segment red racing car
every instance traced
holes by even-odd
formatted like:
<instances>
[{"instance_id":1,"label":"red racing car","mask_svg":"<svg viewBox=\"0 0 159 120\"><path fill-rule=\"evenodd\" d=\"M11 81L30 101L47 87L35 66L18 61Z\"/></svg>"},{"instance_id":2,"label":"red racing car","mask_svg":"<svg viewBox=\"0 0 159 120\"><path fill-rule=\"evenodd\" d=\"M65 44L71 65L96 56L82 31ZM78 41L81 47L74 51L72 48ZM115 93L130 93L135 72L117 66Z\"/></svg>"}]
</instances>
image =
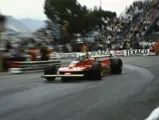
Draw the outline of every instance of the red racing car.
<instances>
[{"instance_id":1,"label":"red racing car","mask_svg":"<svg viewBox=\"0 0 159 120\"><path fill-rule=\"evenodd\" d=\"M79 78L83 78L89 80L101 80L102 78L102 76L110 74L121 74L123 69L123 63L121 59L119 58L109 56L104 58L103 60L99 60L102 58L83 56L85 57L79 57L71 62L69 66L65 67L61 67L58 69L57 70L55 66L49 66L45 67L44 71L44 75L40 76L43 78L45 78L48 80L46 81L51 81L55 80L56 77L61 77L63 82L68 82L71 78L75 79Z\"/></svg>"}]
</instances>

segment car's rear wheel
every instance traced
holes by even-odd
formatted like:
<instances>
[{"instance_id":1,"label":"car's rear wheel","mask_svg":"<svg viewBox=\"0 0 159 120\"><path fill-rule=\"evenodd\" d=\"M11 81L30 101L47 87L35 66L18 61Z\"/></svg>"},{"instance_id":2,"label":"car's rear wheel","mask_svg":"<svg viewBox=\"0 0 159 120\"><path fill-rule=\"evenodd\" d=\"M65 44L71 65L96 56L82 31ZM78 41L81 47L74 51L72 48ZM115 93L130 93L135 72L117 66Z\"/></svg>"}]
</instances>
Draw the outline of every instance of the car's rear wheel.
<instances>
[{"instance_id":1,"label":"car's rear wheel","mask_svg":"<svg viewBox=\"0 0 159 120\"><path fill-rule=\"evenodd\" d=\"M123 70L123 63L121 59L110 59L111 73L112 74L121 74Z\"/></svg>"},{"instance_id":2,"label":"car's rear wheel","mask_svg":"<svg viewBox=\"0 0 159 120\"><path fill-rule=\"evenodd\" d=\"M56 66L52 65L48 65L50 66L46 66L44 69L44 75L50 75L58 73L57 72ZM46 80L49 81L54 81L56 77L47 77Z\"/></svg>"},{"instance_id":3,"label":"car's rear wheel","mask_svg":"<svg viewBox=\"0 0 159 120\"><path fill-rule=\"evenodd\" d=\"M102 78L101 71L102 73L101 64L98 62L94 63L93 63L89 73L89 78L92 80L101 80Z\"/></svg>"}]
</instances>

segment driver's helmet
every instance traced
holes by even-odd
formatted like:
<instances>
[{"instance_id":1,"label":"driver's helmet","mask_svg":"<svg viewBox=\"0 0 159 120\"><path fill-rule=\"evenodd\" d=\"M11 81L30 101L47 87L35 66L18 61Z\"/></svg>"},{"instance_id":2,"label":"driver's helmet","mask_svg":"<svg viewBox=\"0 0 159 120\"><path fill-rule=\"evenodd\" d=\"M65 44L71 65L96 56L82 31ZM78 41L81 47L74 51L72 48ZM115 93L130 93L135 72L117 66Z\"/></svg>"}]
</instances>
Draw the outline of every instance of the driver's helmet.
<instances>
[{"instance_id":1,"label":"driver's helmet","mask_svg":"<svg viewBox=\"0 0 159 120\"><path fill-rule=\"evenodd\" d=\"M86 53L81 53L80 55L79 53L79 58L87 58L87 57Z\"/></svg>"},{"instance_id":2,"label":"driver's helmet","mask_svg":"<svg viewBox=\"0 0 159 120\"><path fill-rule=\"evenodd\" d=\"M77 59L81 61L85 61L83 60L87 59L87 55L84 53L82 53L78 55Z\"/></svg>"}]
</instances>

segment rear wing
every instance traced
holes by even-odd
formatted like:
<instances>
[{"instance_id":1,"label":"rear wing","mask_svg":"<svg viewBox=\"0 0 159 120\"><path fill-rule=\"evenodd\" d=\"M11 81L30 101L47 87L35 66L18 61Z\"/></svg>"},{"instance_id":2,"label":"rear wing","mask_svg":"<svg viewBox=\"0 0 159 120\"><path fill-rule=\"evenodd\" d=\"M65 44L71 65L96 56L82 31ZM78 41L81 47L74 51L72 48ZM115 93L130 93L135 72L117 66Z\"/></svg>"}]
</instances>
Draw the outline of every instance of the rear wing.
<instances>
[{"instance_id":1,"label":"rear wing","mask_svg":"<svg viewBox=\"0 0 159 120\"><path fill-rule=\"evenodd\" d=\"M97 51L95 52L86 52L82 54L84 54L89 58L96 58L94 59L103 58L110 58L114 55L108 51L104 52L106 51L101 52L103 51Z\"/></svg>"},{"instance_id":2,"label":"rear wing","mask_svg":"<svg viewBox=\"0 0 159 120\"><path fill-rule=\"evenodd\" d=\"M110 57L111 59L112 55L113 54L108 54L110 55L101 55L89 56L92 58L101 58Z\"/></svg>"},{"instance_id":3,"label":"rear wing","mask_svg":"<svg viewBox=\"0 0 159 120\"><path fill-rule=\"evenodd\" d=\"M95 60L99 61L99 62L104 60L109 59L113 56L111 55L100 55L98 56L91 56L91 58L95 58Z\"/></svg>"}]
</instances>

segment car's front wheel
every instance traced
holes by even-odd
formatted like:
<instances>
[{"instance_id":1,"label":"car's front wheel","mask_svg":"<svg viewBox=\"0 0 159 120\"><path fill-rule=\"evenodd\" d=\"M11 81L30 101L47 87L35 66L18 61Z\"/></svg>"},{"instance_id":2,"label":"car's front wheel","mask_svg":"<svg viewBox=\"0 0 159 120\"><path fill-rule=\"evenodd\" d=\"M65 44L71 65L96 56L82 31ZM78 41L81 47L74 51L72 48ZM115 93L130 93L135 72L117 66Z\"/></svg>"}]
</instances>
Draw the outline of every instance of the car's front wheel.
<instances>
[{"instance_id":1,"label":"car's front wheel","mask_svg":"<svg viewBox=\"0 0 159 120\"><path fill-rule=\"evenodd\" d=\"M93 63L89 73L89 76L91 80L101 80L102 78L101 72L102 72L101 64L98 62L94 63Z\"/></svg>"},{"instance_id":2,"label":"car's front wheel","mask_svg":"<svg viewBox=\"0 0 159 120\"><path fill-rule=\"evenodd\" d=\"M44 75L52 75L57 73L57 70L55 66L53 65L48 65L50 66L46 66L44 69ZM55 77L47 77L47 79L46 77L47 81L54 81L55 79Z\"/></svg>"}]
</instances>

